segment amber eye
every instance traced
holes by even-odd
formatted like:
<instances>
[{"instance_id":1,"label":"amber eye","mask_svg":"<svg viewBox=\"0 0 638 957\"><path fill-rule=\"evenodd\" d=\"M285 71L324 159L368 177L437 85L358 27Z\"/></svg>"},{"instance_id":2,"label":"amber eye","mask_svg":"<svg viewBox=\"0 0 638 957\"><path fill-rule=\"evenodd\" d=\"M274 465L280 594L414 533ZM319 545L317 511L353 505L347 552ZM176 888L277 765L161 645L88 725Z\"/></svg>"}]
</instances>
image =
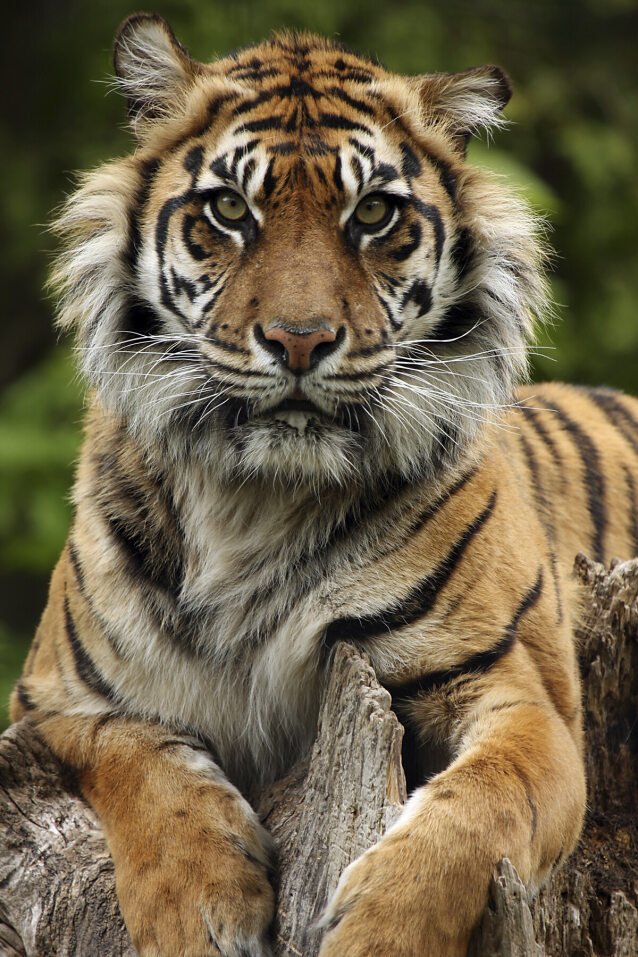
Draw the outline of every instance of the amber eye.
<instances>
[{"instance_id":1,"label":"amber eye","mask_svg":"<svg viewBox=\"0 0 638 957\"><path fill-rule=\"evenodd\" d=\"M246 201L236 192L229 190L223 190L215 194L210 203L214 213L223 221L231 223L237 223L243 221L248 216L249 210Z\"/></svg>"},{"instance_id":2,"label":"amber eye","mask_svg":"<svg viewBox=\"0 0 638 957\"><path fill-rule=\"evenodd\" d=\"M380 193L375 193L365 197L359 202L354 211L354 218L357 223L365 227L372 228L380 228L387 224L392 214L394 207L386 196Z\"/></svg>"}]
</instances>

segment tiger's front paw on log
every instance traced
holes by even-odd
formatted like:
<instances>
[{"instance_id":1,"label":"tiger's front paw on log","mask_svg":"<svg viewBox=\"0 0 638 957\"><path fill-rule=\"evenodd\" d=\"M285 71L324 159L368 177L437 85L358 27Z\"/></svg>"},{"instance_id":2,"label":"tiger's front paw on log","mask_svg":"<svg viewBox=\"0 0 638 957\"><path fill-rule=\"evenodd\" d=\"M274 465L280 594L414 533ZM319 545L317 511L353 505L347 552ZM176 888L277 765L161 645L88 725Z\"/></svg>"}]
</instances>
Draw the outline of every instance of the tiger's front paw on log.
<instances>
[{"instance_id":1,"label":"tiger's front paw on log","mask_svg":"<svg viewBox=\"0 0 638 957\"><path fill-rule=\"evenodd\" d=\"M142 821L125 858L116 857L116 882L118 897L126 925L140 957L245 957L269 957L268 931L274 908L274 893L268 877L268 864L258 832L245 821L242 826L219 827L212 816L204 823L205 808L201 806L194 820L188 817L167 819L163 832L149 830Z\"/></svg>"},{"instance_id":2,"label":"tiger's front paw on log","mask_svg":"<svg viewBox=\"0 0 638 957\"><path fill-rule=\"evenodd\" d=\"M274 892L270 882L272 842L249 804L206 756L195 754L181 742L169 742L175 761L170 776L154 762L135 780L128 778L121 781L116 795L105 791L103 782L96 790L86 788L101 815L115 867L117 896L126 925L139 957L270 957L269 931L274 911Z\"/></svg>"},{"instance_id":3,"label":"tiger's front paw on log","mask_svg":"<svg viewBox=\"0 0 638 957\"><path fill-rule=\"evenodd\" d=\"M471 927L463 914L465 888L448 884L444 876L428 866L419 841L407 832L391 831L378 845L365 853L345 870L321 922L324 935L319 957L466 957Z\"/></svg>"}]
</instances>

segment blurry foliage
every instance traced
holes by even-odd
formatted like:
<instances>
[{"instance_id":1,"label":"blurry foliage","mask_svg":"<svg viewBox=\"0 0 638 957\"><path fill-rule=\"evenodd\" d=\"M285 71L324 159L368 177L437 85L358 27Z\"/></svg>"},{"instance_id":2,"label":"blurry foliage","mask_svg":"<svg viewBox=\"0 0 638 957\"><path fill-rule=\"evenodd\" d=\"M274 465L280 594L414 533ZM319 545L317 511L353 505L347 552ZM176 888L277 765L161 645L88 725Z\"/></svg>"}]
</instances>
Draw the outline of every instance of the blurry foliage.
<instances>
[{"instance_id":1,"label":"blurry foliage","mask_svg":"<svg viewBox=\"0 0 638 957\"><path fill-rule=\"evenodd\" d=\"M58 348L42 363L25 374L7 390L0 403L0 534L0 568L44 571L50 569L58 549L66 534L70 516L70 468L76 455L81 421L81 388L67 349Z\"/></svg>"},{"instance_id":2,"label":"blurry foliage","mask_svg":"<svg viewBox=\"0 0 638 957\"><path fill-rule=\"evenodd\" d=\"M204 60L259 39L275 28L306 28L323 32L381 59L389 68L403 72L445 71L493 61L505 66L514 80L515 96L506 113L512 122L490 145L474 143L470 156L512 179L551 223L556 254L553 278L558 321L550 331L554 361L538 360L536 375L637 390L638 334L638 177L635 172L638 137L638 9L634 0L449 0L346 0L153 0L151 7L164 15L194 56ZM0 216L3 341L0 351L0 548L0 572L6 573L0 592L0 698L15 673L23 649L17 636L27 635L41 610L44 582L61 547L69 519L69 492L81 418L81 390L73 375L68 349L54 346L49 304L40 295L53 242L42 226L72 186L72 171L87 168L130 149L120 97L108 94L112 37L120 20L140 6L130 0L33 0L27 5L10 4L3 17L2 91L4 124L0 132L0 163L4 188Z\"/></svg>"}]
</instances>

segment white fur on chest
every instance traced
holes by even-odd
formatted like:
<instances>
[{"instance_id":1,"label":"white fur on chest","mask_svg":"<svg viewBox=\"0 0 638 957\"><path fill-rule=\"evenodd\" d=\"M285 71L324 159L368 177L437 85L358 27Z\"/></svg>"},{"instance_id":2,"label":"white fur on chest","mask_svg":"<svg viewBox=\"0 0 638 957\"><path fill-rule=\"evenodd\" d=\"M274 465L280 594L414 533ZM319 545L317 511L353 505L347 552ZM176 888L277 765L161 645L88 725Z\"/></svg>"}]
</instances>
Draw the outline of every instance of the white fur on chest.
<instances>
[{"instance_id":1,"label":"white fur on chest","mask_svg":"<svg viewBox=\"0 0 638 957\"><path fill-rule=\"evenodd\" d=\"M183 653L169 642L153 639L154 655L144 654L143 672L133 660L126 691L148 712L158 709L165 721L176 720L207 736L227 773L246 788L264 782L281 772L312 740L323 682L321 638L330 614L318 598L321 578L317 565L301 571L299 558L309 544L299 538L304 517L281 499L257 500L245 496L234 499L215 493L195 474L183 483L177 504L186 544L186 564L180 606L186 619L197 621L197 654Z\"/></svg>"}]
</instances>

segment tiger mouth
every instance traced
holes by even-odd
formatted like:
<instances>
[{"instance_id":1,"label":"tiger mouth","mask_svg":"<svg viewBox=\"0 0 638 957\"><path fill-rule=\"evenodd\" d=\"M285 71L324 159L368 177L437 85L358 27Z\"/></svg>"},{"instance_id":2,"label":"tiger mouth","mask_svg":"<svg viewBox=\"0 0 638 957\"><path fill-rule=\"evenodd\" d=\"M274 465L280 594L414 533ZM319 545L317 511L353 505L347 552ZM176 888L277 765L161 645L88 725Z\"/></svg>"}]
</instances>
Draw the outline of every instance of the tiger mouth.
<instances>
[{"instance_id":1,"label":"tiger mouth","mask_svg":"<svg viewBox=\"0 0 638 957\"><path fill-rule=\"evenodd\" d=\"M343 429L358 434L361 430L360 412L355 405L339 406L333 411L329 412L321 408L308 399L287 398L271 408L256 410L247 403L241 402L226 410L226 426L232 430L244 427L268 427L289 432L291 436L301 435L333 429Z\"/></svg>"},{"instance_id":2,"label":"tiger mouth","mask_svg":"<svg viewBox=\"0 0 638 957\"><path fill-rule=\"evenodd\" d=\"M272 420L293 430L298 433L304 433L308 427L337 424L336 417L326 412L307 399L288 398L276 406L265 411L257 417L261 420Z\"/></svg>"}]
</instances>

